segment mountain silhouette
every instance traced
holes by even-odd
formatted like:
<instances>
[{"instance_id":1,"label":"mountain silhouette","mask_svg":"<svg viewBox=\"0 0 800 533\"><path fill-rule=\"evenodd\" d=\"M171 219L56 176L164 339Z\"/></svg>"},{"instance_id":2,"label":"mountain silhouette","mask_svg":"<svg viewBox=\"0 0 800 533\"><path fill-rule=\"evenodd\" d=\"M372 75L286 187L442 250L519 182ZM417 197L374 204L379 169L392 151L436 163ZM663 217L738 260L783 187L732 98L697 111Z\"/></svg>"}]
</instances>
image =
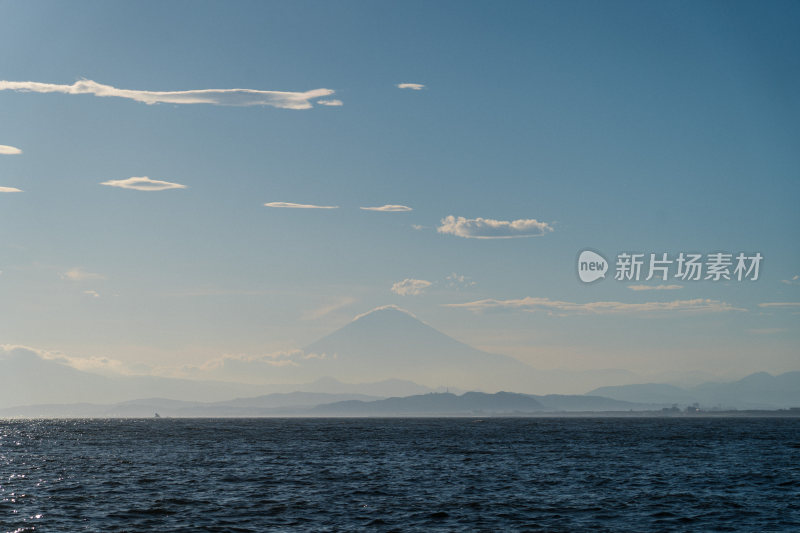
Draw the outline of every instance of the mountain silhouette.
<instances>
[{"instance_id":1,"label":"mountain silhouette","mask_svg":"<svg viewBox=\"0 0 800 533\"><path fill-rule=\"evenodd\" d=\"M325 375L347 380L372 381L392 378L413 381L429 387L448 386L477 390L528 390L535 373L534 369L511 357L487 353L460 342L438 331L415 317L411 313L393 306L385 306L356 317L352 322L306 347L304 351Z\"/></svg>"},{"instance_id":2,"label":"mountain silhouette","mask_svg":"<svg viewBox=\"0 0 800 533\"><path fill-rule=\"evenodd\" d=\"M391 398L368 402L355 400L337 402L318 406L311 410L313 414L325 416L434 416L529 413L541 412L545 407L535 398L528 395L504 392L489 394L477 392L468 392L461 395L449 393L432 393L401 398Z\"/></svg>"},{"instance_id":3,"label":"mountain silhouette","mask_svg":"<svg viewBox=\"0 0 800 533\"><path fill-rule=\"evenodd\" d=\"M589 393L625 401L649 403L673 403L683 405L689 405L696 402L707 408L768 409L800 407L800 372L795 371L774 376L765 372L754 373L734 382L711 382L692 387L684 388L669 385L652 383L598 388Z\"/></svg>"}]
</instances>

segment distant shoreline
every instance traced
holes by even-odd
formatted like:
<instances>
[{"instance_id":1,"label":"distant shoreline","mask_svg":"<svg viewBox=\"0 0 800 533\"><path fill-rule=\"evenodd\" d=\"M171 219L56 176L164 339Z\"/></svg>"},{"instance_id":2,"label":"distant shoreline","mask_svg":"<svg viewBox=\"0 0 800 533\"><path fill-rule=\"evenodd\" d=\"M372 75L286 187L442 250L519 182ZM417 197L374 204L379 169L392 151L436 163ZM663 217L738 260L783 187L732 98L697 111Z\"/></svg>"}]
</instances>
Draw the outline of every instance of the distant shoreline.
<instances>
[{"instance_id":1,"label":"distant shoreline","mask_svg":"<svg viewBox=\"0 0 800 533\"><path fill-rule=\"evenodd\" d=\"M567 412L513 413L416 414L346 415L348 414L326 416L297 414L253 416L169 416L149 417L133 416L129 417L109 416L0 416L0 421L17 420L151 420L155 421L180 420L329 420L366 419L473 419L474 421L508 419L553 418L629 418L652 419L745 418L800 418L800 409L780 409L778 410L740 410L691 413L666 413L658 411L623 411Z\"/></svg>"}]
</instances>

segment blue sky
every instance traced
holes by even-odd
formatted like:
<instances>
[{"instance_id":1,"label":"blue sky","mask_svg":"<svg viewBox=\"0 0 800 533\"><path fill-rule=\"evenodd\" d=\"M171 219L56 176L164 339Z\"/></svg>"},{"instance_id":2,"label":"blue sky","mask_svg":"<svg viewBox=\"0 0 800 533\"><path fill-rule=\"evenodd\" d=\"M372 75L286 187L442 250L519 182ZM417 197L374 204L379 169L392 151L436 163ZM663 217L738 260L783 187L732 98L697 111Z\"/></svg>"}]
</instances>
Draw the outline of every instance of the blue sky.
<instances>
[{"instance_id":1,"label":"blue sky","mask_svg":"<svg viewBox=\"0 0 800 533\"><path fill-rule=\"evenodd\" d=\"M717 376L798 369L800 243L800 149L800 8L793 2L505 2L144 2L0 2L0 81L71 85L82 79L129 91L240 89L299 93L326 88L335 93L309 100L310 109L203 104L145 103L122 97L0 90L0 145L21 149L21 154L0 154L0 187L22 189L0 195L0 341L87 358L107 357L138 369L200 363L223 354L259 354L301 348L372 307L397 304L459 340L545 368L623 368L654 375L678 368ZM575 258L587 246L612 258L619 252L759 252L765 257L758 282L685 282L680 289L637 291L611 279L585 286L575 276ZM579 304L606 302L639 304L709 299L735 310L618 311L613 313L504 307L482 312L449 305L488 299L513 302L527 297ZM546 223L543 236L478 240L436 231L446 216ZM187 187L160 191L139 191L100 184L142 176ZM393 293L392 285L407 279L429 282L417 295ZM272 201L339 207L325 210L265 207ZM409 205L409 212L363 211L360 206ZM396 87L400 83L423 84L422 90Z\"/></svg>"}]
</instances>

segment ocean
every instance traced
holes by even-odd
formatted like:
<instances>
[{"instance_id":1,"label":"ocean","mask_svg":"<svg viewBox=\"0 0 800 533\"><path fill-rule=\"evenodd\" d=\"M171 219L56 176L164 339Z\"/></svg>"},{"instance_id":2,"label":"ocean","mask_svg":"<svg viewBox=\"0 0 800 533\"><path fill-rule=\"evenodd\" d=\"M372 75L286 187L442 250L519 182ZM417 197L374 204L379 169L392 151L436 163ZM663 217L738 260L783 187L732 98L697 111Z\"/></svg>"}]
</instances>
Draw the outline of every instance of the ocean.
<instances>
[{"instance_id":1,"label":"ocean","mask_svg":"<svg viewBox=\"0 0 800 533\"><path fill-rule=\"evenodd\" d=\"M2 531L354 531L800 531L800 418L671 418L197 419L0 420L0 524Z\"/></svg>"}]
</instances>

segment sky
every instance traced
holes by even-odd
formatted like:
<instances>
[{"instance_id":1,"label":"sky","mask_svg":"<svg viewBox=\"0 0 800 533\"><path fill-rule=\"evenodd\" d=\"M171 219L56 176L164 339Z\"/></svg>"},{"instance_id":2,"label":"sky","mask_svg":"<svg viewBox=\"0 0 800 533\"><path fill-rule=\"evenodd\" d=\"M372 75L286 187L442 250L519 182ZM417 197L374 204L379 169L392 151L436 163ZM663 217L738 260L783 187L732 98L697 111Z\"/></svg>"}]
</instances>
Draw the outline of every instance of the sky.
<instances>
[{"instance_id":1,"label":"sky","mask_svg":"<svg viewBox=\"0 0 800 533\"><path fill-rule=\"evenodd\" d=\"M0 344L26 346L131 372L168 373L230 354L252 356L301 349L374 307L396 304L462 342L545 369L623 369L664 379L686 373L717 379L800 370L800 175L800 6L795 2L266 2L0 1ZM614 280L615 261L621 252L646 254L762 254L758 280L679 280ZM605 279L583 284L577 273L577 256L589 248L611 263Z\"/></svg>"}]
</instances>

